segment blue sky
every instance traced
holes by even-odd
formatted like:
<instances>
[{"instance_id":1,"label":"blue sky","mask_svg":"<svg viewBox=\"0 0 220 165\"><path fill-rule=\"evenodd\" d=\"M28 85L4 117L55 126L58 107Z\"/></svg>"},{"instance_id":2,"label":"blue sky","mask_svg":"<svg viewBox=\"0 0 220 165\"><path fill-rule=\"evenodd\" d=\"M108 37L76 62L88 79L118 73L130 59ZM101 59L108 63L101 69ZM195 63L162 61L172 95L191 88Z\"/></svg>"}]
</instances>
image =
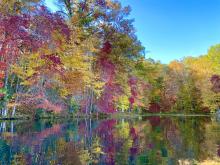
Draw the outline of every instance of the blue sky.
<instances>
[{"instance_id":1,"label":"blue sky","mask_svg":"<svg viewBox=\"0 0 220 165\"><path fill-rule=\"evenodd\" d=\"M132 9L131 15L130 17L135 19L134 25L137 31L137 35L139 39L146 48L146 57L156 59L154 60L159 60L164 63L167 63L175 59L180 59L186 56L196 56L201 55L206 53L208 48L213 45L220 43L220 0L121 0L123 5L130 5ZM47 5L53 9L52 0L46 0Z\"/></svg>"}]
</instances>

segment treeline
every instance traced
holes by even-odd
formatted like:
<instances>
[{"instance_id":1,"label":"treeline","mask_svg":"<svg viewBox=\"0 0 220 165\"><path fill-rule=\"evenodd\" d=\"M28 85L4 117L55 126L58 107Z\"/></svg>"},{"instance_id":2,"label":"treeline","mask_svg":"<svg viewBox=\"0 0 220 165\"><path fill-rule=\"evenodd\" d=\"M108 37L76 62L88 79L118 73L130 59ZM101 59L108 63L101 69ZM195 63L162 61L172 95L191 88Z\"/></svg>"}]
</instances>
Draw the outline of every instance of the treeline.
<instances>
[{"instance_id":1,"label":"treeline","mask_svg":"<svg viewBox=\"0 0 220 165\"><path fill-rule=\"evenodd\" d=\"M0 78L1 116L15 116L17 110L23 114L35 114L37 110L59 113L75 113L92 114L93 112L112 113L118 111L135 111L140 113L153 112L166 112L199 113L214 111L218 108L219 84L220 80L219 73L219 46L212 47L207 55L196 58L186 58L181 61L173 61L169 65L165 65L150 59L145 59L144 48L136 37L132 19L129 19L130 7L123 7L118 1L110 0L83 0L79 1L71 0L57 0L57 4L60 10L54 13L49 10L40 0L31 0L21 1L15 0L5 1L1 1L0 16Z\"/></svg>"}]
</instances>

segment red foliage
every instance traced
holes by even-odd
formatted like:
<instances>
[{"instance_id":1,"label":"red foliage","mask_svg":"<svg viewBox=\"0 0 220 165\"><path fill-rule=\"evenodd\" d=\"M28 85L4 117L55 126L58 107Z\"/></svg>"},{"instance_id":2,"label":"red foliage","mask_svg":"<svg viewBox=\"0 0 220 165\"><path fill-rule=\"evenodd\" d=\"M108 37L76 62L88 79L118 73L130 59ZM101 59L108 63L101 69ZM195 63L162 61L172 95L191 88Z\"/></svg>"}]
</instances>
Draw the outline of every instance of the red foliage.
<instances>
[{"instance_id":1,"label":"red foliage","mask_svg":"<svg viewBox=\"0 0 220 165\"><path fill-rule=\"evenodd\" d=\"M104 56L105 57L102 57L100 58L98 63L101 68L103 73L102 78L105 82L110 83L114 80L115 74L115 66L108 58Z\"/></svg>"},{"instance_id":2,"label":"red foliage","mask_svg":"<svg viewBox=\"0 0 220 165\"><path fill-rule=\"evenodd\" d=\"M218 75L213 75L210 80L213 86L212 89L215 93L219 93L220 91L220 76Z\"/></svg>"},{"instance_id":3,"label":"red foliage","mask_svg":"<svg viewBox=\"0 0 220 165\"><path fill-rule=\"evenodd\" d=\"M217 154L219 158L220 156L220 145L217 147L219 147L217 151Z\"/></svg>"},{"instance_id":4,"label":"red foliage","mask_svg":"<svg viewBox=\"0 0 220 165\"><path fill-rule=\"evenodd\" d=\"M106 41L103 46L102 51L102 52L107 54L111 53L112 49L112 46L109 41Z\"/></svg>"},{"instance_id":5,"label":"red foliage","mask_svg":"<svg viewBox=\"0 0 220 165\"><path fill-rule=\"evenodd\" d=\"M0 70L2 71L6 70L7 65L6 64L5 62L0 61ZM0 55L1 55L1 54L0 53Z\"/></svg>"},{"instance_id":6,"label":"red foliage","mask_svg":"<svg viewBox=\"0 0 220 165\"><path fill-rule=\"evenodd\" d=\"M62 63L60 57L53 54L49 54L51 55L41 55L42 60L43 59L47 59L50 60L53 64L54 65L61 65Z\"/></svg>"},{"instance_id":7,"label":"red foliage","mask_svg":"<svg viewBox=\"0 0 220 165\"><path fill-rule=\"evenodd\" d=\"M130 86L135 85L137 84L138 80L136 77L132 76L131 76L128 81L128 83Z\"/></svg>"},{"instance_id":8,"label":"red foliage","mask_svg":"<svg viewBox=\"0 0 220 165\"><path fill-rule=\"evenodd\" d=\"M57 47L62 42L58 41L55 41L53 37L54 32L59 32L60 34L68 39L69 37L69 31L68 27L65 22L64 18L63 18L58 14L49 12L49 10L46 10L46 7L41 7L36 9L33 14L28 15L24 14L16 15L9 15L5 16L0 14L0 32L5 32L0 34L1 39L0 44L1 49L0 50L0 55L2 56L1 60L10 64L15 62L19 57L22 51L26 50L31 51L37 51L38 49L47 45L52 49ZM6 70L6 65L1 61L0 66L1 69L5 68Z\"/></svg>"},{"instance_id":9,"label":"red foliage","mask_svg":"<svg viewBox=\"0 0 220 165\"><path fill-rule=\"evenodd\" d=\"M136 86L135 86L131 88L131 94L133 97L137 97L138 93L137 92Z\"/></svg>"},{"instance_id":10,"label":"red foliage","mask_svg":"<svg viewBox=\"0 0 220 165\"><path fill-rule=\"evenodd\" d=\"M156 112L160 112L161 107L160 106L158 103L150 103L149 110L149 112L155 113Z\"/></svg>"},{"instance_id":11,"label":"red foliage","mask_svg":"<svg viewBox=\"0 0 220 165\"><path fill-rule=\"evenodd\" d=\"M62 75L63 75L63 69L64 71L63 64L61 61L60 57L54 54L50 54L48 55L41 55L41 58L45 60L46 60L47 64L47 65L43 67L45 68L40 68L38 69L43 69L45 72L45 70L49 70L49 72L54 73L58 73Z\"/></svg>"},{"instance_id":12,"label":"red foliage","mask_svg":"<svg viewBox=\"0 0 220 165\"><path fill-rule=\"evenodd\" d=\"M30 48L32 44L32 38L28 30L28 28L30 25L30 17L29 17L26 15L8 15L6 16L0 15L0 31L4 31L3 35L2 33L1 36L1 46L0 53L2 57L2 60L7 61L7 63L11 63L15 61L18 57L19 56L19 52L26 47L26 48ZM5 64L4 67L6 67Z\"/></svg>"},{"instance_id":13,"label":"red foliage","mask_svg":"<svg viewBox=\"0 0 220 165\"><path fill-rule=\"evenodd\" d=\"M49 112L52 112L59 113L65 109L66 109L66 104L57 98L57 100L50 98L55 96L50 96L46 91L46 89L42 88L37 88L35 85L35 90L30 92L29 95L24 95L20 94L19 104L20 104L25 107L33 108L33 110L39 109L43 109Z\"/></svg>"},{"instance_id":14,"label":"red foliage","mask_svg":"<svg viewBox=\"0 0 220 165\"><path fill-rule=\"evenodd\" d=\"M63 35L63 37L66 37L68 41L70 35L70 31L66 23L65 24L65 19L58 13L51 13L45 6L41 6L37 11L35 16L33 17L33 21L36 27L35 26L36 33L44 43L46 42L48 43L52 41L52 35L54 31L56 31Z\"/></svg>"},{"instance_id":15,"label":"red foliage","mask_svg":"<svg viewBox=\"0 0 220 165\"><path fill-rule=\"evenodd\" d=\"M132 138L132 139L136 139L138 136L136 131L134 127L133 127L131 128L130 129L130 134Z\"/></svg>"},{"instance_id":16,"label":"red foliage","mask_svg":"<svg viewBox=\"0 0 220 165\"><path fill-rule=\"evenodd\" d=\"M121 90L120 86L116 83L114 82L115 78L115 69L116 71L115 65L108 56L111 53L112 49L112 45L109 43L111 42L106 41L104 44L102 49L101 50L100 58L98 59L97 63L102 72L102 79L105 83L106 82L103 93L102 94L100 99L98 100L97 105L100 111L111 113L115 112L114 100L121 91Z\"/></svg>"},{"instance_id":17,"label":"red foliage","mask_svg":"<svg viewBox=\"0 0 220 165\"><path fill-rule=\"evenodd\" d=\"M102 96L98 101L97 105L98 107L102 112L111 113L115 112L114 100L116 96L122 92L122 91L119 85L111 83L107 83L105 87L104 86L104 90Z\"/></svg>"},{"instance_id":18,"label":"red foliage","mask_svg":"<svg viewBox=\"0 0 220 165\"><path fill-rule=\"evenodd\" d=\"M0 81L0 88L3 88L4 86L4 82Z\"/></svg>"},{"instance_id":19,"label":"red foliage","mask_svg":"<svg viewBox=\"0 0 220 165\"><path fill-rule=\"evenodd\" d=\"M129 100L130 104L134 104L134 102L135 102L133 97L130 97Z\"/></svg>"},{"instance_id":20,"label":"red foliage","mask_svg":"<svg viewBox=\"0 0 220 165\"><path fill-rule=\"evenodd\" d=\"M137 91L137 86L136 88L138 80L136 77L132 76L131 76L128 81L129 86L130 84L131 92L131 97L129 99L130 105L132 110L133 105L135 102L135 100L138 94Z\"/></svg>"},{"instance_id":21,"label":"red foliage","mask_svg":"<svg viewBox=\"0 0 220 165\"><path fill-rule=\"evenodd\" d=\"M40 108L45 109L48 111L52 111L56 113L60 113L63 109L63 107L61 105L57 104L55 104L46 99L44 99L41 103L36 106L36 108Z\"/></svg>"},{"instance_id":22,"label":"red foliage","mask_svg":"<svg viewBox=\"0 0 220 165\"><path fill-rule=\"evenodd\" d=\"M216 82L220 81L220 76L218 75L213 75L210 80L213 84Z\"/></svg>"}]
</instances>

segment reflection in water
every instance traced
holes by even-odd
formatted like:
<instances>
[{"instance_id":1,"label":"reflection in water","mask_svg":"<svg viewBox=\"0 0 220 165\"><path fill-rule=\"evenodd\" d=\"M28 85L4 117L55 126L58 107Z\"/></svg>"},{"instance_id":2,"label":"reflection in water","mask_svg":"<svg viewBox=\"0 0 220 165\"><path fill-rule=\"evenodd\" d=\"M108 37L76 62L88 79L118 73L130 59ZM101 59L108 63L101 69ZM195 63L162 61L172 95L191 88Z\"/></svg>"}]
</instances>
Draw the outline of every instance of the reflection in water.
<instances>
[{"instance_id":1,"label":"reflection in water","mask_svg":"<svg viewBox=\"0 0 220 165\"><path fill-rule=\"evenodd\" d=\"M45 120L33 122L4 121L0 122L0 164L6 165L13 164L19 164L23 165L28 164L56 165L60 164L69 165L91 164L110 165L118 164L120 165L127 164L131 165L135 164L140 165L156 165L161 164L174 165L179 164L183 165L190 164L206 164L213 163L220 164L220 124L207 117L165 117L161 118L157 116L155 117L148 117L141 119L134 119L130 120L124 119L111 119L105 120L85 119L69 121L51 121Z\"/></svg>"}]
</instances>

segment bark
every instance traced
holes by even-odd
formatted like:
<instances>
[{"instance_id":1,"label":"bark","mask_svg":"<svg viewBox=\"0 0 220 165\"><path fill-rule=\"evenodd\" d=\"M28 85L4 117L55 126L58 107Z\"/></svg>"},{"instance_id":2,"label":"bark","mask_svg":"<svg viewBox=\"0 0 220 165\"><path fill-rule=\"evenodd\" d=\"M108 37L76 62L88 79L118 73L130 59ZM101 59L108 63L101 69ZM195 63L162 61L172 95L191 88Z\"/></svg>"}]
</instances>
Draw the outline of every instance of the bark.
<instances>
[{"instance_id":1,"label":"bark","mask_svg":"<svg viewBox=\"0 0 220 165\"><path fill-rule=\"evenodd\" d=\"M86 101L86 116L88 113L88 88L86 88L86 95L85 93Z\"/></svg>"},{"instance_id":2,"label":"bark","mask_svg":"<svg viewBox=\"0 0 220 165\"><path fill-rule=\"evenodd\" d=\"M16 93L15 103L13 107L12 113L12 117L16 116L15 115L16 109L16 105L18 100L18 96L17 92L18 94L19 80L17 80L16 87L15 95Z\"/></svg>"},{"instance_id":3,"label":"bark","mask_svg":"<svg viewBox=\"0 0 220 165\"><path fill-rule=\"evenodd\" d=\"M91 112L93 108L93 104L94 92L91 90L90 89L91 93L90 104L90 116L92 112Z\"/></svg>"},{"instance_id":4,"label":"bark","mask_svg":"<svg viewBox=\"0 0 220 165\"><path fill-rule=\"evenodd\" d=\"M4 103L4 105L2 110L2 114L0 114L4 117L6 117L8 113L7 102L6 100ZM5 82L4 87L6 90L7 92L8 78L8 68L5 73ZM5 97L8 95L3 96Z\"/></svg>"},{"instance_id":5,"label":"bark","mask_svg":"<svg viewBox=\"0 0 220 165\"><path fill-rule=\"evenodd\" d=\"M14 133L14 123L15 122L11 121L10 132L13 133Z\"/></svg>"},{"instance_id":6,"label":"bark","mask_svg":"<svg viewBox=\"0 0 220 165\"><path fill-rule=\"evenodd\" d=\"M0 132L6 132L6 122L4 121L5 122L1 122L0 125Z\"/></svg>"}]
</instances>

